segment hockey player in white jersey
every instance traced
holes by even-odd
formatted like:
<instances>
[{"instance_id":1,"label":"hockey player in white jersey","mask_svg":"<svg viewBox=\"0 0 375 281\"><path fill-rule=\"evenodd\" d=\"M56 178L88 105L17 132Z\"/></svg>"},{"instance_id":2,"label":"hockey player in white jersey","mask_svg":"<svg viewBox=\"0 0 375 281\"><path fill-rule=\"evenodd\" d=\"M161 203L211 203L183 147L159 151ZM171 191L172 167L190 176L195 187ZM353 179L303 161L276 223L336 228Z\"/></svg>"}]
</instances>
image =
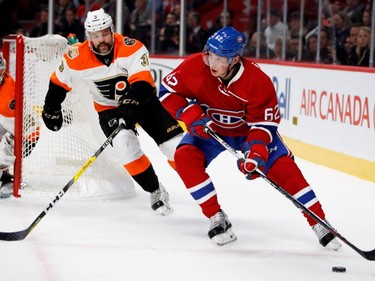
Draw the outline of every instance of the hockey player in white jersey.
<instances>
[{"instance_id":1,"label":"hockey player in white jersey","mask_svg":"<svg viewBox=\"0 0 375 281\"><path fill-rule=\"evenodd\" d=\"M153 78L150 71L149 53L145 46L138 40L118 34L114 30L112 19L102 8L88 13L85 21L86 41L70 47L69 51L64 55L60 64L50 78L49 88L45 100L42 116L45 124L50 130L57 131L61 128L63 121L61 106L68 92L72 90L74 79L78 78L90 87L95 109L98 113L100 125L107 138L118 125L121 118L125 121L126 129L120 132L113 141L113 146L117 155L125 168L132 177L145 191L150 193L151 207L154 211L163 215L169 214L172 210L169 203L169 195L159 180L149 159L141 149L136 130L136 122L151 136L167 158L170 165L174 168L174 153L177 145L182 137L183 131L179 124L163 107L157 97Z\"/></svg>"}]
</instances>

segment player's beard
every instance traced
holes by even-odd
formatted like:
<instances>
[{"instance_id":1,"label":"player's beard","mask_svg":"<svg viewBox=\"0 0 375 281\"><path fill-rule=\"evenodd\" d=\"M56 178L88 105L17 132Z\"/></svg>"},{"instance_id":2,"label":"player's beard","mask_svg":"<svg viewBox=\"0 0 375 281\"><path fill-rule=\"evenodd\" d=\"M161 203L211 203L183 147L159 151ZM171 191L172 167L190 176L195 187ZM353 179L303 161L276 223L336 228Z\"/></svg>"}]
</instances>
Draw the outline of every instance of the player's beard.
<instances>
[{"instance_id":1,"label":"player's beard","mask_svg":"<svg viewBox=\"0 0 375 281\"><path fill-rule=\"evenodd\" d=\"M99 44L97 48L97 50L98 50L100 54L106 54L110 51L111 47L111 45L105 42L103 42Z\"/></svg>"}]
</instances>

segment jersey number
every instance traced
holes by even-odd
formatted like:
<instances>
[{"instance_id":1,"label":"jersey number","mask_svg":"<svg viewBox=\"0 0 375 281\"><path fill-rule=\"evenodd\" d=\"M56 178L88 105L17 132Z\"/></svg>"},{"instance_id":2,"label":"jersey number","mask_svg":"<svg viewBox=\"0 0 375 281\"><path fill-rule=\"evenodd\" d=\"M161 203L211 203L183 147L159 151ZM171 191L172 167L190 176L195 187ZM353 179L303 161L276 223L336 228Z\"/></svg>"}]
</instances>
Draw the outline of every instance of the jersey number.
<instances>
[{"instance_id":1,"label":"jersey number","mask_svg":"<svg viewBox=\"0 0 375 281\"><path fill-rule=\"evenodd\" d=\"M171 87L175 87L178 83L178 81L177 78L173 75L175 74L172 74L168 75L165 79L168 85L173 86Z\"/></svg>"},{"instance_id":2,"label":"jersey number","mask_svg":"<svg viewBox=\"0 0 375 281\"><path fill-rule=\"evenodd\" d=\"M278 120L280 117L280 113L279 106L277 105L273 108L267 108L265 111L265 115L264 117L265 121L271 121Z\"/></svg>"}]
</instances>

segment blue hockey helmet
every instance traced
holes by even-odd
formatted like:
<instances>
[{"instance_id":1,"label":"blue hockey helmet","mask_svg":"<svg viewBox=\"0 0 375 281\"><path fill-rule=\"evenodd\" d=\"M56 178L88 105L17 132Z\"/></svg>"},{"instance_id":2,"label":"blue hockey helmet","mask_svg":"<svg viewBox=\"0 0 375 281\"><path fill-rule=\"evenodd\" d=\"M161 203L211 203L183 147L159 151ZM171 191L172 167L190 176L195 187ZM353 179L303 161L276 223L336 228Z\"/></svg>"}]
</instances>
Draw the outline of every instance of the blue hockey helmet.
<instances>
[{"instance_id":1,"label":"blue hockey helmet","mask_svg":"<svg viewBox=\"0 0 375 281\"><path fill-rule=\"evenodd\" d=\"M205 46L204 51L205 52L209 51L219 56L223 57L232 58L238 56L242 56L244 52L246 43L246 39L244 33L237 31L234 27L228 26L219 30L209 37Z\"/></svg>"}]
</instances>

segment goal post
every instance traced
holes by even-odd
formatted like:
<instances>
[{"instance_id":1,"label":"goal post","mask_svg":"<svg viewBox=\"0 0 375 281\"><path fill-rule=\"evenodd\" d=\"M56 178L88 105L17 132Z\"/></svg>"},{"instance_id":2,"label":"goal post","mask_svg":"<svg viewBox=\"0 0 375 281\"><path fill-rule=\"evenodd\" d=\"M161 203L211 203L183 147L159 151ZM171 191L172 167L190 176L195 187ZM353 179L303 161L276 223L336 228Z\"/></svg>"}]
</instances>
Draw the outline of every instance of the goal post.
<instances>
[{"instance_id":1,"label":"goal post","mask_svg":"<svg viewBox=\"0 0 375 281\"><path fill-rule=\"evenodd\" d=\"M15 77L23 77L23 67L10 66L11 59L10 61L10 47L14 48L12 54L14 61L23 61L24 48L23 37L21 36L10 35L4 37L3 42L3 55L7 63L7 71L13 70L13 75L11 75L15 80ZM22 103L15 102L15 120L16 122L14 132L15 136L14 143L14 152L15 156L22 155L22 138L17 137L22 135L22 126L16 124L22 122L23 110ZM16 157L14 165L14 170L13 195L16 197L20 197L19 189L21 185L21 166L22 162L21 157ZM17 83L15 89L15 100L23 100L23 83ZM15 48L17 47L18 53L15 52ZM10 43L13 41L13 44Z\"/></svg>"},{"instance_id":2,"label":"goal post","mask_svg":"<svg viewBox=\"0 0 375 281\"><path fill-rule=\"evenodd\" d=\"M67 39L59 35L46 35L41 37L33 38L20 35L8 35L3 38L3 53L7 63L7 69L16 82L15 133L15 151L16 161L13 169L14 177L14 196L20 197L22 193L49 192L55 193L59 191L104 142L106 138L100 127L97 113L95 112L89 89L86 85L78 80L74 81L73 90L69 92L62 105L63 125L59 132L53 132L47 129L42 121L41 114L49 83L50 76L60 62L63 55L69 48ZM69 195L76 197L93 198L121 198L134 196L134 185L132 179L118 161L111 145L98 158L69 191ZM25 184L26 188L20 189L21 183Z\"/></svg>"}]
</instances>

